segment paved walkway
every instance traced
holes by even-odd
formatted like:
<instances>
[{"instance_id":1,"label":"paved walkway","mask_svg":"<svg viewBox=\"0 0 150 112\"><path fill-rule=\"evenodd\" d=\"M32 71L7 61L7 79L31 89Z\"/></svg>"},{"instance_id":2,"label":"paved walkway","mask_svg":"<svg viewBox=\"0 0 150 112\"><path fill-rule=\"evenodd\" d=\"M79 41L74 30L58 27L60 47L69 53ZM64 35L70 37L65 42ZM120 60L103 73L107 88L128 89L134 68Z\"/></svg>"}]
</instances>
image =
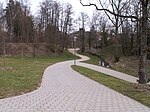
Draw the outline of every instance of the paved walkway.
<instances>
[{"instance_id":1,"label":"paved walkway","mask_svg":"<svg viewBox=\"0 0 150 112\"><path fill-rule=\"evenodd\" d=\"M112 76L126 81L134 83L137 83L137 79L139 78L129 75L127 75L127 74L116 71L103 67L90 64L84 63L79 62L81 61L77 61L77 65L92 69L99 72ZM78 54L76 55L79 56L83 58L84 60L86 58L87 59L89 58Z\"/></svg>"},{"instance_id":2,"label":"paved walkway","mask_svg":"<svg viewBox=\"0 0 150 112\"><path fill-rule=\"evenodd\" d=\"M44 73L41 86L39 89L27 94L15 97L3 99L0 100L0 112L150 112L150 108L147 107L141 104L136 101L129 98L121 94L102 85L85 77L81 75L75 71L70 67L73 63L73 61L64 61L66 62L61 62L53 65L47 68ZM87 57L84 58L79 60L82 61L87 59Z\"/></svg>"},{"instance_id":3,"label":"paved walkway","mask_svg":"<svg viewBox=\"0 0 150 112\"><path fill-rule=\"evenodd\" d=\"M77 61L77 65L80 66L86 67L87 68L92 69L99 72L106 74L110 76L116 77L116 78L120 79L133 83L137 83L137 79L139 78L129 75L128 75L124 73L120 72L110 69L103 67L90 64L80 62L83 61L91 59L90 58L86 56L81 55L76 53L77 56L81 57L81 59ZM72 53L74 53L74 50L70 49L69 51ZM150 82L148 83L149 85L150 83Z\"/></svg>"}]
</instances>

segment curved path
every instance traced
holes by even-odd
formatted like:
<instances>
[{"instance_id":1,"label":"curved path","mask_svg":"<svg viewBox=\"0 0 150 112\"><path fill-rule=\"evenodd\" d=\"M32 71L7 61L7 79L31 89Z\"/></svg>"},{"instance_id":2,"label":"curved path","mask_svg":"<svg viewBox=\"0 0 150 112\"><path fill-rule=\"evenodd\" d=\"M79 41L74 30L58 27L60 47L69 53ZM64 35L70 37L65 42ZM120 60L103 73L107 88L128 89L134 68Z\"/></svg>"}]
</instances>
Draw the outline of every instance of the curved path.
<instances>
[{"instance_id":1,"label":"curved path","mask_svg":"<svg viewBox=\"0 0 150 112\"><path fill-rule=\"evenodd\" d=\"M117 78L120 79L133 83L137 83L137 79L139 78L129 75L126 74L121 72L115 71L114 70L103 67L90 64L84 63L79 62L82 61L89 60L89 58L87 57L76 53L77 56L81 57L81 60L77 61L77 65L92 69L99 72L112 76ZM73 53L74 52L71 48L69 51L69 52Z\"/></svg>"},{"instance_id":2,"label":"curved path","mask_svg":"<svg viewBox=\"0 0 150 112\"><path fill-rule=\"evenodd\" d=\"M73 63L73 61L64 61L66 62L61 62L53 65L47 68L44 73L41 86L39 89L27 94L15 97L8 98L0 100L0 112L150 112L150 108L147 107L121 94L102 85L83 76L76 72L70 67ZM88 59L87 57L83 57L85 58L77 61L78 65L80 60L81 61Z\"/></svg>"},{"instance_id":3,"label":"curved path","mask_svg":"<svg viewBox=\"0 0 150 112\"><path fill-rule=\"evenodd\" d=\"M124 73L120 72L110 69L103 67L90 64L79 62L82 61L89 60L90 58L86 56L82 55L76 53L77 56L81 57L81 59L77 61L77 65L82 66L87 68L92 69L99 72L106 74L110 76L116 77L116 78L127 81L133 83L137 83L137 80L138 78ZM70 49L69 52L74 53L73 49ZM148 83L146 84L150 84L150 82Z\"/></svg>"}]
</instances>

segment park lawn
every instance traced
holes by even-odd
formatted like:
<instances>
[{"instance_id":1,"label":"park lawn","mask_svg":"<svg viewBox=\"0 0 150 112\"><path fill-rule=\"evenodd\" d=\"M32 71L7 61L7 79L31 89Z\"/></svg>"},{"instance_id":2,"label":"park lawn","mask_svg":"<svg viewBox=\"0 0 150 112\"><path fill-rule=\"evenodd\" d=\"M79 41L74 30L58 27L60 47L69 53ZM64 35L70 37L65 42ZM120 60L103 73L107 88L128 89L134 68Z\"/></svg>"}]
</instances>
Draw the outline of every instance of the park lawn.
<instances>
[{"instance_id":1,"label":"park lawn","mask_svg":"<svg viewBox=\"0 0 150 112\"><path fill-rule=\"evenodd\" d=\"M38 57L35 59L30 57L26 57L22 60L21 58L17 57L10 57L6 58L6 67L11 68L10 70L0 70L0 99L4 98L18 95L26 93L34 90L40 87L42 76L44 71L48 66L61 61L69 60L73 59L73 55L67 52L66 51L63 55L56 57ZM0 68L3 68L3 59L1 56L0 61Z\"/></svg>"},{"instance_id":2,"label":"park lawn","mask_svg":"<svg viewBox=\"0 0 150 112\"><path fill-rule=\"evenodd\" d=\"M124 95L134 99L143 104L149 107L150 107L150 85L143 85L130 83L126 81L121 80L98 72L90 69L84 68L86 67L77 66L73 65L72 68L83 75L104 85L116 91L118 91L118 92L123 94Z\"/></svg>"},{"instance_id":3,"label":"park lawn","mask_svg":"<svg viewBox=\"0 0 150 112\"><path fill-rule=\"evenodd\" d=\"M85 55L89 57L91 59L89 60L83 61L83 62L96 65L99 65L100 58L91 54L87 52L83 53L79 52L79 54Z\"/></svg>"},{"instance_id":4,"label":"park lawn","mask_svg":"<svg viewBox=\"0 0 150 112\"><path fill-rule=\"evenodd\" d=\"M137 77L138 77L138 66L139 62L138 64L139 60L138 61L137 57L130 56L128 57L122 56L124 57L121 57L119 62L117 63L112 63L110 64L113 70L114 70L125 73L132 76ZM96 65L100 66L99 65L100 58L97 56L96 55L98 54L94 55L86 52L84 53L79 53L85 55L91 58L90 59L90 60L85 61L83 62ZM109 62L110 58L108 55L107 57L108 53L107 54L105 50L105 54L104 52L101 52L101 55L99 55L100 57L105 58L106 61ZM146 68L148 75L149 80L150 78L150 60L147 60L147 63Z\"/></svg>"}]
</instances>

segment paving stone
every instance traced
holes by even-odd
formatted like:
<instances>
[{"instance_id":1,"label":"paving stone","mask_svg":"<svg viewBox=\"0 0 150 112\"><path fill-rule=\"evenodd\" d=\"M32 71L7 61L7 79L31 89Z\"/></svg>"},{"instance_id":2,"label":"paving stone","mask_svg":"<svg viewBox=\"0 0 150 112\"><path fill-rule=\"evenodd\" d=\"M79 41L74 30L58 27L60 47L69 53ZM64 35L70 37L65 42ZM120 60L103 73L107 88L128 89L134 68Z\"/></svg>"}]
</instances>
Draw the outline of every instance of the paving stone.
<instances>
[{"instance_id":1,"label":"paving stone","mask_svg":"<svg viewBox=\"0 0 150 112\"><path fill-rule=\"evenodd\" d=\"M127 97L115 91L104 86L81 75L75 71L70 67L73 63L73 61L67 61L65 62L61 62L53 65L47 68L44 73L41 86L39 89L29 93L19 96L3 99L0 100L0 112L150 112L150 108L147 107L130 98ZM88 58L87 57L83 57L85 58L80 60L81 61ZM84 65L81 63L77 62L77 64Z\"/></svg>"}]
</instances>

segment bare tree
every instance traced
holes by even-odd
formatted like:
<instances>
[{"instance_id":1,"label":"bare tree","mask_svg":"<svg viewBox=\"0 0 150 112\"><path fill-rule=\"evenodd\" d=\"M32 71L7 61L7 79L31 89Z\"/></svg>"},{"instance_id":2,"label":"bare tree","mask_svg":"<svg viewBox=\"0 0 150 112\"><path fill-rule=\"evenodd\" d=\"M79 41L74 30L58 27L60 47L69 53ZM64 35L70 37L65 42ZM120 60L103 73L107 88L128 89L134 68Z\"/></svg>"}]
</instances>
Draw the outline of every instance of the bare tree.
<instances>
[{"instance_id":1,"label":"bare tree","mask_svg":"<svg viewBox=\"0 0 150 112\"><path fill-rule=\"evenodd\" d=\"M109 29L111 28L107 28L108 24L109 24L108 19L106 16L104 16L103 17L104 13L96 12L94 12L92 17L92 21L91 24L94 25L96 31L99 32L97 36L99 37L97 37L95 42L100 46L101 46L102 49L103 46L106 47L108 46L108 40L107 42L108 36L108 29Z\"/></svg>"},{"instance_id":2,"label":"bare tree","mask_svg":"<svg viewBox=\"0 0 150 112\"><path fill-rule=\"evenodd\" d=\"M0 45L2 51L3 57L3 64L4 62L3 66L4 64L4 70L6 66L6 37L5 30L3 30L7 27L5 27L6 25L5 16L5 12L2 7L3 7L3 4L0 3L0 42L1 40Z\"/></svg>"},{"instance_id":3,"label":"bare tree","mask_svg":"<svg viewBox=\"0 0 150 112\"><path fill-rule=\"evenodd\" d=\"M32 16L30 14L30 7L29 9L28 5L23 5L25 4L17 1L11 0L9 0L9 4L8 2L7 6L5 10L6 10L6 15L7 27L6 27L8 32L9 38L8 36L8 41L11 42L20 42L25 43L32 42L32 36L35 35L31 32L33 32L33 23Z\"/></svg>"},{"instance_id":4,"label":"bare tree","mask_svg":"<svg viewBox=\"0 0 150 112\"><path fill-rule=\"evenodd\" d=\"M68 43L68 35L70 28L70 24L71 26L72 19L71 15L73 14L72 5L68 3L62 5L58 2L53 0L46 0L42 2L40 6L41 8L40 7L39 20L39 34L45 39L41 39L47 44L48 48L48 50L56 53L58 51L64 51L62 50L67 49Z\"/></svg>"},{"instance_id":5,"label":"bare tree","mask_svg":"<svg viewBox=\"0 0 150 112\"><path fill-rule=\"evenodd\" d=\"M2 29L3 25L2 26L3 23L3 7L2 9L3 5L4 4L0 3L0 40L2 40L2 33L3 27ZM1 44L2 41L0 41L0 44ZM0 46L1 46L2 45L0 45Z\"/></svg>"},{"instance_id":6,"label":"bare tree","mask_svg":"<svg viewBox=\"0 0 150 112\"><path fill-rule=\"evenodd\" d=\"M131 53L133 46L133 39L134 35L132 35L133 33L133 29L130 21L126 20L125 20L121 26L122 30L121 37L120 42L121 40L122 50L124 55L126 56L130 56L131 54Z\"/></svg>"},{"instance_id":7,"label":"bare tree","mask_svg":"<svg viewBox=\"0 0 150 112\"><path fill-rule=\"evenodd\" d=\"M118 15L124 15L122 14L124 13L126 14L124 10L128 11L126 10L128 10L128 6L130 2L130 0L127 0L126 2L123 0L109 0L109 2L111 6L112 12L116 14L117 14L117 15L113 15L113 16L108 14L108 13L106 10L105 12L109 19L111 21L115 28L115 55L114 53L115 62L118 62L120 57L119 54L120 54L119 51L119 38L120 38L118 34L119 32L119 28L123 22L123 19L121 17L117 16ZM102 5L103 9L104 7L101 2L100 0L101 7Z\"/></svg>"},{"instance_id":8,"label":"bare tree","mask_svg":"<svg viewBox=\"0 0 150 112\"><path fill-rule=\"evenodd\" d=\"M57 42L58 36L57 36L59 29L58 31L59 23L60 9L61 7L59 3L60 2L58 2L51 0L46 0L44 1L40 4L40 10L38 18L39 18L38 29L39 31L38 32L40 35L40 40L41 40L46 43L47 48L48 52L49 52L53 51L52 52L56 53L58 46L57 48L58 44Z\"/></svg>"},{"instance_id":9,"label":"bare tree","mask_svg":"<svg viewBox=\"0 0 150 112\"><path fill-rule=\"evenodd\" d=\"M72 20L71 16L73 13L72 5L68 3L66 6L65 13L64 23L63 30L64 41L65 43L64 44L66 49L67 47L68 40L67 37L67 33L69 32L69 28L72 21L70 20Z\"/></svg>"},{"instance_id":10,"label":"bare tree","mask_svg":"<svg viewBox=\"0 0 150 112\"><path fill-rule=\"evenodd\" d=\"M79 21L81 26L79 27L82 27L78 30L80 30L80 39L81 41L80 40L81 44L81 51L84 52L85 48L85 24L86 26L88 19L89 21L89 18L87 14L83 12L81 12L79 17L78 20Z\"/></svg>"},{"instance_id":11,"label":"bare tree","mask_svg":"<svg viewBox=\"0 0 150 112\"><path fill-rule=\"evenodd\" d=\"M80 0L80 3L84 6L95 6L97 10L106 11L110 14L111 14L117 17L130 18L135 19L140 22L141 26L141 30L140 45L140 50L141 48L140 52L139 65L139 83L143 84L147 83L147 79L146 66L147 55L148 51L147 40L147 33L148 25L147 27L148 23L148 8L149 0L142 0L136 1L141 5L141 9L137 9L140 10L141 10L141 16L142 14L141 18L138 18L135 14L135 16L133 15L132 17L131 13L128 13L128 16L126 13L126 15L119 13L117 13L105 8L104 7L100 8L95 4L94 3L84 4L83 5L82 0ZM125 3L131 3L127 0L126 0ZM99 0L100 2L102 1L100 0ZM121 0L117 1L119 2ZM115 7L117 6L116 4ZM136 2L135 0L134 2Z\"/></svg>"}]
</instances>

